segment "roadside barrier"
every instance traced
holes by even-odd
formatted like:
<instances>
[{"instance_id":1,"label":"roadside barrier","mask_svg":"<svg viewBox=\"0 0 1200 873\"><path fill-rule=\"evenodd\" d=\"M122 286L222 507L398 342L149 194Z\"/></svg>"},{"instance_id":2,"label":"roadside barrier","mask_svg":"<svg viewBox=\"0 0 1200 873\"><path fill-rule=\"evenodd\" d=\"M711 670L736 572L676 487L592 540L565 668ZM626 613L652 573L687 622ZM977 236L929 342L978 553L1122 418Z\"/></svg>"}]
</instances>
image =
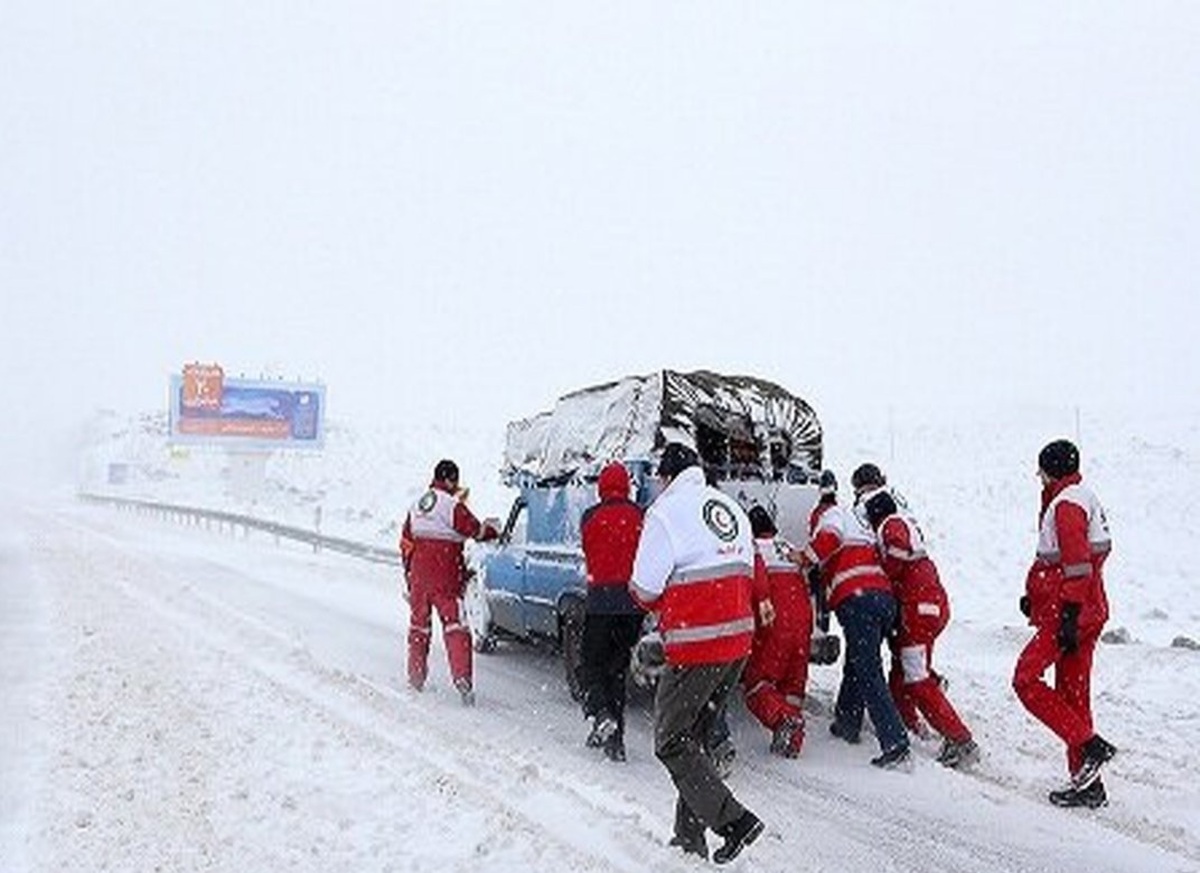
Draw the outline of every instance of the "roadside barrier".
<instances>
[{"instance_id":1,"label":"roadside barrier","mask_svg":"<svg viewBox=\"0 0 1200 873\"><path fill-rule=\"evenodd\" d=\"M83 502L111 506L120 510L159 517L183 524L221 531L227 526L234 534L240 529L243 536L248 536L251 530L263 532L273 536L277 545L281 538L310 544L314 551L328 550L379 563L399 565L399 555L395 549L389 549L344 538L326 535L314 530L302 528L242 514L139 499L87 493L80 493L76 496Z\"/></svg>"}]
</instances>

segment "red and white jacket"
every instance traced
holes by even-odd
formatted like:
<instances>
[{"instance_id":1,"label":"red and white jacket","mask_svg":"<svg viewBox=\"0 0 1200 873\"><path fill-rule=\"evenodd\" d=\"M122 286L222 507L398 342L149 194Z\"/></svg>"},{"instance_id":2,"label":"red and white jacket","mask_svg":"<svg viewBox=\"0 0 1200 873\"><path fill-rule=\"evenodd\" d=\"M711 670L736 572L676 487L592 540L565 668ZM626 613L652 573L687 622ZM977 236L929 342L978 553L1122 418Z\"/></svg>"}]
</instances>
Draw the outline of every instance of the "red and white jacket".
<instances>
[{"instance_id":1,"label":"red and white jacket","mask_svg":"<svg viewBox=\"0 0 1200 873\"><path fill-rule=\"evenodd\" d=\"M464 578L463 544L468 539L489 540L498 537L498 532L492 526L482 524L445 484L435 480L410 509L403 526L400 539L400 552L409 586L421 585L431 592L443 592L457 596L461 594Z\"/></svg>"},{"instance_id":2,"label":"red and white jacket","mask_svg":"<svg viewBox=\"0 0 1200 873\"><path fill-rule=\"evenodd\" d=\"M1103 583L1102 567L1111 550L1111 535L1104 510L1095 494L1082 483L1081 476L1077 473L1051 482L1043 488L1037 554L1027 576L1026 590L1030 603L1030 623L1036 626L1058 626L1063 603L1080 603L1079 626L1084 631L1097 631L1108 619L1108 605Z\"/></svg>"},{"instance_id":3,"label":"red and white jacket","mask_svg":"<svg viewBox=\"0 0 1200 873\"><path fill-rule=\"evenodd\" d=\"M806 579L797 564L787 558L781 548L781 544L773 537L755 538L756 557L755 568L754 602L758 613L757 604L769 598L774 610L772 633L790 636L804 634L812 634L813 610Z\"/></svg>"},{"instance_id":4,"label":"red and white jacket","mask_svg":"<svg viewBox=\"0 0 1200 873\"><path fill-rule=\"evenodd\" d=\"M868 591L891 592L891 584L880 563L874 533L851 511L835 503L822 503L815 507L810 517L810 539L803 552L809 562L819 566L822 582L825 586L829 608L833 610L850 597Z\"/></svg>"},{"instance_id":5,"label":"red and white jacket","mask_svg":"<svg viewBox=\"0 0 1200 873\"><path fill-rule=\"evenodd\" d=\"M885 518L877 529L881 559L884 570L891 581L900 611L902 633L905 629L915 632L920 625L927 625L941 629L949 620L949 602L935 564L928 556L923 534L914 519L905 513L895 513Z\"/></svg>"},{"instance_id":6,"label":"red and white jacket","mask_svg":"<svg viewBox=\"0 0 1200 873\"><path fill-rule=\"evenodd\" d=\"M667 661L672 666L728 663L749 656L754 629L751 601L755 554L748 517L735 500L706 484L700 467L689 467L678 474L647 509L629 587L636 601L656 612Z\"/></svg>"}]
</instances>

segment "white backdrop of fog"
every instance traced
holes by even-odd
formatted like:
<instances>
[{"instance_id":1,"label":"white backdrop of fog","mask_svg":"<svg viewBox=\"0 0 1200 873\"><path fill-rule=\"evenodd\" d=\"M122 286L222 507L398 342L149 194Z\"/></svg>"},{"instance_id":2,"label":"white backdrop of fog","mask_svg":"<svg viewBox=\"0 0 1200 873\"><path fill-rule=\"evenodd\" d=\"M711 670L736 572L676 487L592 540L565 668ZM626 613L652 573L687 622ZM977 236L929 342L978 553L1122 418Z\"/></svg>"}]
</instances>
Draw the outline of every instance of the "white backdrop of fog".
<instances>
[{"instance_id":1,"label":"white backdrop of fog","mask_svg":"<svg viewBox=\"0 0 1200 873\"><path fill-rule=\"evenodd\" d=\"M167 376L189 360L220 361L229 372L323 379L334 419L502 423L544 408L568 389L662 367L756 373L802 393L826 416L946 405L1037 401L1054 407L1195 404L1197 281L1200 268L1200 6L1192 3L532 3L421 4L402 2L11 2L0 26L0 254L3 457L18 467L98 405L136 412L164 406Z\"/></svg>"}]
</instances>

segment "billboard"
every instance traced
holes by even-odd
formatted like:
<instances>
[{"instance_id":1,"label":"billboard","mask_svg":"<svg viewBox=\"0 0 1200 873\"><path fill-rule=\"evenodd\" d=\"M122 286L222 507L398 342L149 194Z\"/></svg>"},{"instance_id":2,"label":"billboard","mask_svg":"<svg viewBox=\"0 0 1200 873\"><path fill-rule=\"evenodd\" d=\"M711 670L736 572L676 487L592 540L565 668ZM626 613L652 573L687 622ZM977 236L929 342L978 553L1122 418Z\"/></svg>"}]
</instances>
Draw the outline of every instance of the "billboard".
<instances>
[{"instance_id":1,"label":"billboard","mask_svg":"<svg viewBox=\"0 0 1200 873\"><path fill-rule=\"evenodd\" d=\"M190 364L170 379L169 423L171 441L260 449L289 448L319 449L323 447L325 391L324 385L227 378L218 364Z\"/></svg>"}]
</instances>

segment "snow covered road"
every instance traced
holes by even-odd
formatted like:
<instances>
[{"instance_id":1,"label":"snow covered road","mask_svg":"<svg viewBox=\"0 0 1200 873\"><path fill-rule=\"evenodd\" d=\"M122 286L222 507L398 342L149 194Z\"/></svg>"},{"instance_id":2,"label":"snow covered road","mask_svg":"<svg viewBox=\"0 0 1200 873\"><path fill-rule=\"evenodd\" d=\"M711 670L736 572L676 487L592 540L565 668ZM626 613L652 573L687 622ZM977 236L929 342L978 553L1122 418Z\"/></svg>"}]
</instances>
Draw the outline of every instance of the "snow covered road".
<instances>
[{"instance_id":1,"label":"snow covered road","mask_svg":"<svg viewBox=\"0 0 1200 873\"><path fill-rule=\"evenodd\" d=\"M464 710L448 687L443 654L435 643L430 688L420 696L401 689L403 613L393 569L257 538L242 539L77 505L0 511L0 769L0 870L9 873L56 870L400 871L415 870L673 871L703 867L666 848L674 791L650 750L649 714L641 707L631 715L628 764L610 765L581 745L586 725L565 692L557 663L535 651L511 648L476 659L480 706ZM976 775L944 772L924 749L912 774L877 772L866 764L870 747L847 748L828 737L823 715L811 717L810 740L799 762L768 757L763 736L738 711L733 718L741 758L732 780L735 793L768 822L768 832L734 868L788 871L1193 871L1200 870L1200 836L1186 815L1178 825L1148 823L1131 803L1088 814L1052 809L994 743ZM1025 749L1014 740L1012 757L1033 756L1046 776L1058 766L1052 744ZM837 677L827 668L814 670L813 699L826 702ZM1162 767L1115 772L1129 782L1161 780ZM969 697L975 710L1004 695L1001 686ZM964 692L992 681L981 666L965 678Z\"/></svg>"}]
</instances>

